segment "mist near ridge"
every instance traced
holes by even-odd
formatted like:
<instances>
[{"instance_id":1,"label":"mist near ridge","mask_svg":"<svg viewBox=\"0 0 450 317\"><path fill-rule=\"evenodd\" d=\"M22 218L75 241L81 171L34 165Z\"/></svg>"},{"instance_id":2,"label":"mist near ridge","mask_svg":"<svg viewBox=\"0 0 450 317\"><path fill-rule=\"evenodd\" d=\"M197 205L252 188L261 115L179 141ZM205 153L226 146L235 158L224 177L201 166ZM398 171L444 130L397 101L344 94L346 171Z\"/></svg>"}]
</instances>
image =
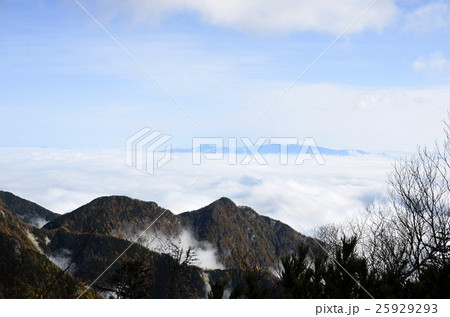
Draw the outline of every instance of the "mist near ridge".
<instances>
[{"instance_id":1,"label":"mist near ridge","mask_svg":"<svg viewBox=\"0 0 450 317\"><path fill-rule=\"evenodd\" d=\"M220 263L217 256L218 250L209 241L198 241L190 230L186 229L182 229L181 232L175 235L171 236L156 231L140 232L136 234L128 234L127 239L131 241L135 241L151 250L156 252L173 256L173 252L182 252L181 261L185 260L186 252L189 248L193 248L193 255L194 261L193 265L208 269L223 269L226 267L221 263Z\"/></svg>"}]
</instances>

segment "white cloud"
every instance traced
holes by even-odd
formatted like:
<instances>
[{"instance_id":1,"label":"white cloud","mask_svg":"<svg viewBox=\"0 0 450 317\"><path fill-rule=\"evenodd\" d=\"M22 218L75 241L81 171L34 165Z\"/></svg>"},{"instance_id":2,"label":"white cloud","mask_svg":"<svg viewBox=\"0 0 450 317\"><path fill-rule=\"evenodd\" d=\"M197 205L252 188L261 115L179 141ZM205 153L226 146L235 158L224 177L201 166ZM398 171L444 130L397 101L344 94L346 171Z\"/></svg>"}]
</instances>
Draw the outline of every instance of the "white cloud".
<instances>
[{"instance_id":1,"label":"white cloud","mask_svg":"<svg viewBox=\"0 0 450 317\"><path fill-rule=\"evenodd\" d=\"M316 31L336 34L340 33L368 7L372 0L343 0L339 1L317 0L313 1L307 0L248 0L244 1L238 0L219 1L211 0L167 0L163 1L151 0L134 0L125 2L116 0L102 0L103 10L107 7L109 17L116 17L124 14L131 17L136 23L154 23L164 18L168 14L183 11L191 12L199 16L201 20L212 25L231 28L243 31L270 33L277 32L302 31ZM380 30L390 23L396 14L397 10L393 0L378 0L359 22L353 26L350 32L357 32L369 29Z\"/></svg>"},{"instance_id":2,"label":"white cloud","mask_svg":"<svg viewBox=\"0 0 450 317\"><path fill-rule=\"evenodd\" d=\"M418 32L432 31L450 28L450 4L446 1L434 1L423 5L410 12L405 15L405 28L409 30L420 31Z\"/></svg>"},{"instance_id":3,"label":"white cloud","mask_svg":"<svg viewBox=\"0 0 450 317\"><path fill-rule=\"evenodd\" d=\"M447 59L442 52L436 52L434 53L433 53L428 56L422 56L417 59L413 64L413 68L420 71L424 70L429 71L441 71L450 70L450 60Z\"/></svg>"}]
</instances>

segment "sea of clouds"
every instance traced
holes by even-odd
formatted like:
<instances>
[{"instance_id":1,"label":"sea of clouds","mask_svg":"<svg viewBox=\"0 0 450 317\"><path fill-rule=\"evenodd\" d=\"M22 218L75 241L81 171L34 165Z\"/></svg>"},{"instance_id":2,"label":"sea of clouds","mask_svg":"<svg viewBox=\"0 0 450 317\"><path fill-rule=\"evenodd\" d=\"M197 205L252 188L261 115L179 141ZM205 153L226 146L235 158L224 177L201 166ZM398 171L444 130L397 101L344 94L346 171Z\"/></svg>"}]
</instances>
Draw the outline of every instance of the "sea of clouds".
<instances>
[{"instance_id":1,"label":"sea of clouds","mask_svg":"<svg viewBox=\"0 0 450 317\"><path fill-rule=\"evenodd\" d=\"M100 196L111 195L124 195L147 201L153 201L175 213L199 209L222 197L229 197L237 204L251 207L261 214L281 220L300 232L308 234L316 226L345 219L386 194L386 176L392 168L393 157L380 155L324 156L326 164L321 166L313 160L307 160L301 165L293 165L295 157L291 158L288 165L280 165L278 154L266 155L268 165L259 165L254 162L247 165L228 165L226 160L222 161L202 160L201 165L192 165L192 153L176 153L170 162L151 175L126 165L126 150L19 148L2 148L0 158L0 188L37 203L57 213L69 212Z\"/></svg>"}]
</instances>

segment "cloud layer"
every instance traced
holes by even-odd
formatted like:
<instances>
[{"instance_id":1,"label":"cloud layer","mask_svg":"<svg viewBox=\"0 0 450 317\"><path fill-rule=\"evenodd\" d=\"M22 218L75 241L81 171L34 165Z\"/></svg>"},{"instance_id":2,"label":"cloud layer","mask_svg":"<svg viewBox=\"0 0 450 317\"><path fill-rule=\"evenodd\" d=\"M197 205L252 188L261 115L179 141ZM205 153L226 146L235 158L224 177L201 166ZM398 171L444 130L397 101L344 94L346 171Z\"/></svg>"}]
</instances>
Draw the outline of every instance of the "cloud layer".
<instances>
[{"instance_id":1,"label":"cloud layer","mask_svg":"<svg viewBox=\"0 0 450 317\"><path fill-rule=\"evenodd\" d=\"M384 195L386 174L391 168L392 159L383 156L369 155L342 157L325 156L326 165L317 165L312 159L298 166L292 164L280 166L278 156L267 156L269 165L229 165L221 161L202 161L201 165L193 166L190 154L175 154L171 162L151 175L136 170L125 165L126 160L125 151L113 150L74 149L70 150L36 149L0 149L0 182L2 190L7 190L59 213L66 213L102 195L125 195L147 201L154 201L176 213L198 209L223 196L229 197L238 204L252 207L259 213L275 218L287 223L297 230L304 232L319 225L343 219L380 197ZM198 180L187 192L183 193L198 177Z\"/></svg>"}]
</instances>

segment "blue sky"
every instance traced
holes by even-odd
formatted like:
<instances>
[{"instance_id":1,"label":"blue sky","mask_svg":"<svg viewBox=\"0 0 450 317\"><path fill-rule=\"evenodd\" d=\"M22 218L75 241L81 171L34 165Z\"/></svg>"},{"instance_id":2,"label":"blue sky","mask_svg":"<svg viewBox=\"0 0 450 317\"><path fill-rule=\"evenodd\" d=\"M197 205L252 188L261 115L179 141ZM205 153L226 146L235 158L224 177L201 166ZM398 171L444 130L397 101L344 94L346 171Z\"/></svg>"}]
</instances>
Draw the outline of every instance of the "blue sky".
<instances>
[{"instance_id":1,"label":"blue sky","mask_svg":"<svg viewBox=\"0 0 450 317\"><path fill-rule=\"evenodd\" d=\"M0 1L0 110L2 121L0 147L123 147L128 136L146 126L172 134L175 146L188 147L193 136L251 137L274 136L313 137L319 146L335 148L356 148L368 151L413 151L416 144L430 143L441 134L442 123L450 104L450 4L446 1L408 1L378 0L354 26L254 125L250 125L372 1L361 0L329 1L229 1L225 3L207 0L133 1L104 0L80 2L201 124L196 124L106 35L74 1Z\"/></svg>"}]
</instances>

